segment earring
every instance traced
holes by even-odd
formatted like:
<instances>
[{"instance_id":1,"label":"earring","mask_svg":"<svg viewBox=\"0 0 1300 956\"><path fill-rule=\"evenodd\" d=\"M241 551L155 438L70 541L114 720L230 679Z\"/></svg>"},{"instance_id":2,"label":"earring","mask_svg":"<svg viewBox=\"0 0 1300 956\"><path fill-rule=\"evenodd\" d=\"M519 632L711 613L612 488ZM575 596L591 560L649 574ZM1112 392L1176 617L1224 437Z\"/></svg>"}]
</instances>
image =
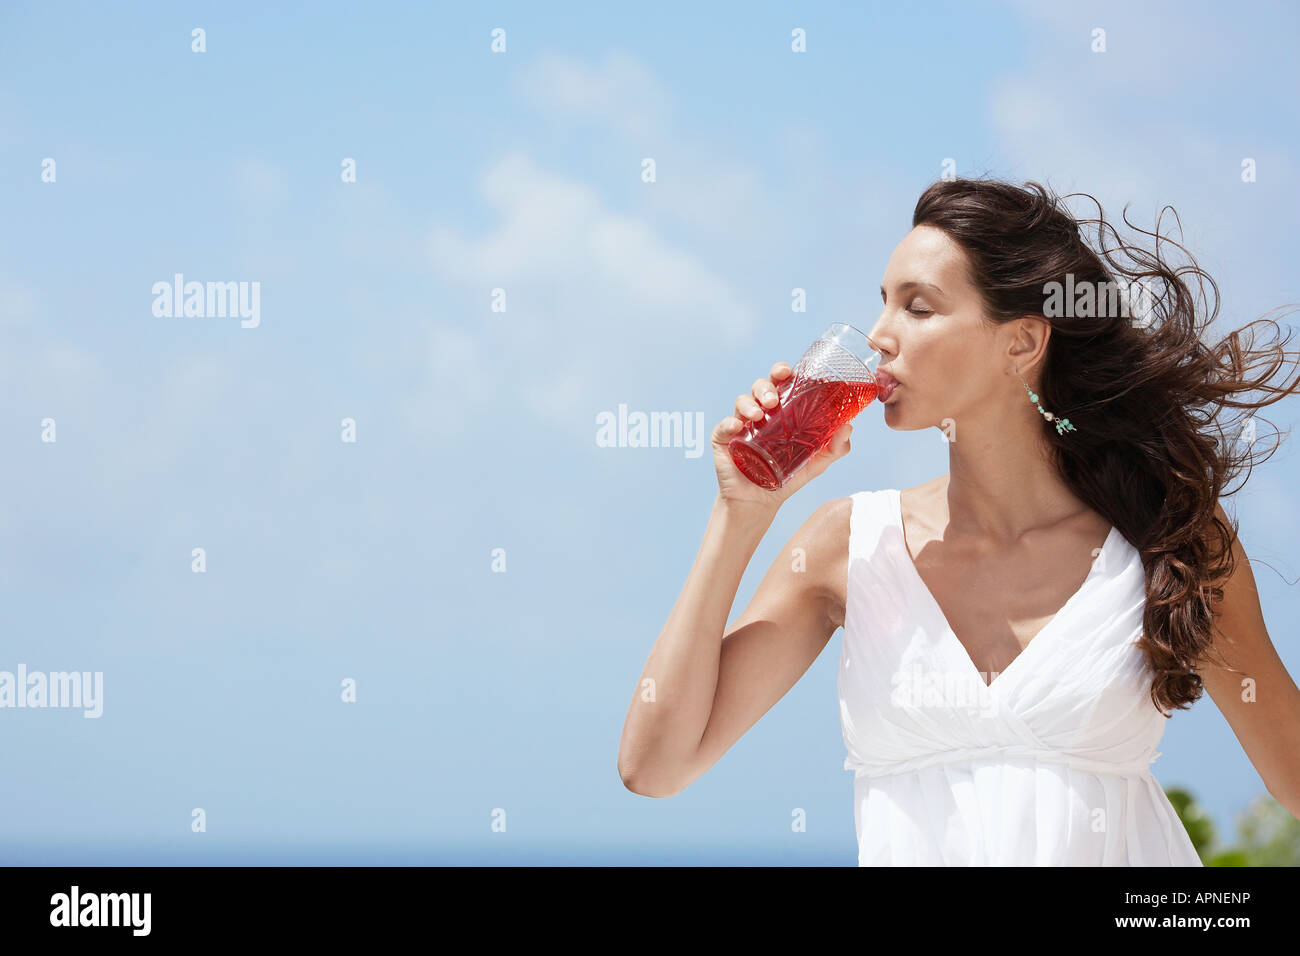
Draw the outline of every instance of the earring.
<instances>
[{"instance_id":1,"label":"earring","mask_svg":"<svg viewBox=\"0 0 1300 956\"><path fill-rule=\"evenodd\" d=\"M1033 392L1029 385L1017 372L1028 394L1030 402L1037 405L1038 410L1047 421L1054 422L1058 434L1063 434L1067 431L1077 431L1074 425L1066 418L1056 419L1053 413L1046 411L1038 402L1040 397Z\"/></svg>"}]
</instances>

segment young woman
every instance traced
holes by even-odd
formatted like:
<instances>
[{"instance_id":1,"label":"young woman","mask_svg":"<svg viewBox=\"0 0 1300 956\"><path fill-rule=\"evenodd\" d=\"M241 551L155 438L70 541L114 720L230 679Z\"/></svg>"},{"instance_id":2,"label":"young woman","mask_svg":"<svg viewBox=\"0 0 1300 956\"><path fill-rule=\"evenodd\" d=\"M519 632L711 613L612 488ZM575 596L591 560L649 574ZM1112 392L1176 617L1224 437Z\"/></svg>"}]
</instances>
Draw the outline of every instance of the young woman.
<instances>
[{"instance_id":1,"label":"young woman","mask_svg":"<svg viewBox=\"0 0 1300 956\"><path fill-rule=\"evenodd\" d=\"M719 491L697 559L646 664L623 729L618 769L629 790L651 796L675 795L703 773L799 679L838 628L845 628L838 683L846 769L853 769L860 865L1201 865L1151 767L1167 716L1209 691L1274 798L1300 816L1300 693L1270 642L1247 557L1220 502L1227 480L1254 459L1255 410L1297 390L1297 381L1268 384L1288 358L1282 344L1256 351L1239 330L1211 347L1201 337L1219 309L1199 317L1184 275L1206 275L1196 268L1174 270L1160 258L1159 224L1154 254L1121 242L1108 250L1105 218L1078 220L1043 186L956 179L927 188L883 276L882 311L868 335L880 354L880 401L887 426L905 431L939 426L949 443L949 472L913 489L861 492L820 505L772 564L743 615L725 627L743 572L783 501L849 451L850 425L778 491L761 490L737 471L725 448L746 420L761 420L791 368L777 362L712 432ZM1138 315L1107 293L1122 281L1141 291ZM1080 226L1098 225L1097 251L1084 241ZM1218 420L1228 406L1247 413L1233 424Z\"/></svg>"}]
</instances>

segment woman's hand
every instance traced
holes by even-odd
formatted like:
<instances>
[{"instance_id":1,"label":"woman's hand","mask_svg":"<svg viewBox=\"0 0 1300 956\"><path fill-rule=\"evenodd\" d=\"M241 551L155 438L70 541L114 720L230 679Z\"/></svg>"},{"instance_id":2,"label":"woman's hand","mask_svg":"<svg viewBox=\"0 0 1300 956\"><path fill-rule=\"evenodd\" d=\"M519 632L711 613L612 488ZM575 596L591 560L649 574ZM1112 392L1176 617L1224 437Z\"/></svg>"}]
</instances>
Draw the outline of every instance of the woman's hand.
<instances>
[{"instance_id":1,"label":"woman's hand","mask_svg":"<svg viewBox=\"0 0 1300 956\"><path fill-rule=\"evenodd\" d=\"M764 509L774 512L802 486L825 471L829 464L847 454L850 449L851 424L847 423L835 432L828 444L798 469L784 486L769 491L750 481L736 466L729 453L728 443L739 434L748 422L762 422L765 412L778 406L777 392L792 376L792 369L787 363L779 362L772 366L770 377L755 380L750 393L737 397L733 416L722 419L715 427L712 434L712 443L719 486L719 499L724 505Z\"/></svg>"}]
</instances>

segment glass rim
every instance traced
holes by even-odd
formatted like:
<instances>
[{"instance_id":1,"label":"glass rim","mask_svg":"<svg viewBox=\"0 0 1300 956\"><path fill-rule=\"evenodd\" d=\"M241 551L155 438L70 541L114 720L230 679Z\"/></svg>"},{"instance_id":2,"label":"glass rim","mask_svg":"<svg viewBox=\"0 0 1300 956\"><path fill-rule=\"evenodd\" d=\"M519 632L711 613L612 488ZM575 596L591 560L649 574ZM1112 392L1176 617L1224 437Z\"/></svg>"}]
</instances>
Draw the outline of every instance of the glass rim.
<instances>
[{"instance_id":1,"label":"glass rim","mask_svg":"<svg viewBox=\"0 0 1300 956\"><path fill-rule=\"evenodd\" d=\"M849 323L837 321L832 323L829 327L828 331L837 327L846 328L856 333L866 341L872 350L878 353L881 351L875 345L868 335Z\"/></svg>"},{"instance_id":2,"label":"glass rim","mask_svg":"<svg viewBox=\"0 0 1300 956\"><path fill-rule=\"evenodd\" d=\"M883 354L871 339L859 329L848 323L836 321L830 324L822 334L821 338L825 339L829 337L833 340L846 331L854 333L861 341L866 343L866 349L870 354L869 358L859 355L854 355L867 369L869 374L874 378L875 368L884 358ZM855 347L849 343L844 343L839 346L852 354Z\"/></svg>"}]
</instances>

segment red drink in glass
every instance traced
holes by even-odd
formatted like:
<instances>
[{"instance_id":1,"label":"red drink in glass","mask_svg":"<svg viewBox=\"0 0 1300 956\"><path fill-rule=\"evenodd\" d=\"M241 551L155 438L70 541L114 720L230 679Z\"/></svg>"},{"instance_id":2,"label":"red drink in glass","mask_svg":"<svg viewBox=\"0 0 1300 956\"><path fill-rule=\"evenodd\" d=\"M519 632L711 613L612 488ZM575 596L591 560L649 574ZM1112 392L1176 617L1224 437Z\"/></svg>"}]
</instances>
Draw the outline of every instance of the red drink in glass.
<instances>
[{"instance_id":1,"label":"red drink in glass","mask_svg":"<svg viewBox=\"0 0 1300 956\"><path fill-rule=\"evenodd\" d=\"M758 486L771 490L782 487L798 469L828 444L836 430L852 419L877 396L874 368L879 356L862 333L848 325L835 323L812 345L796 365L791 377L777 387L778 403L774 409L765 409L762 421L746 423L744 430L729 442L729 453L738 470Z\"/></svg>"}]
</instances>

